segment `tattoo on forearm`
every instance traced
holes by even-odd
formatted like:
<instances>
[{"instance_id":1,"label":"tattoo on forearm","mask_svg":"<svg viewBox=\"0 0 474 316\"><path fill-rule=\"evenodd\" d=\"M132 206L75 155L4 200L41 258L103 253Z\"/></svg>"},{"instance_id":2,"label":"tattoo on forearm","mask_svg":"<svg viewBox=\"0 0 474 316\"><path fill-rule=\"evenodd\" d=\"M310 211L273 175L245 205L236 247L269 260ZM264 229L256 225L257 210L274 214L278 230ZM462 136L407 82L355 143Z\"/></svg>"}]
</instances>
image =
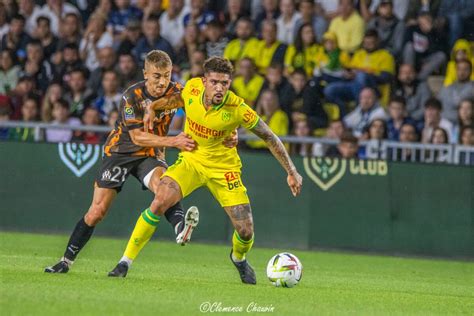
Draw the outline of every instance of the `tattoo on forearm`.
<instances>
[{"instance_id":1,"label":"tattoo on forearm","mask_svg":"<svg viewBox=\"0 0 474 316\"><path fill-rule=\"evenodd\" d=\"M260 119L256 126L251 130L254 134L264 140L270 150L274 156L280 163L285 170L289 173L294 173L295 167L284 146L280 139L271 131L267 124Z\"/></svg>"},{"instance_id":2,"label":"tattoo on forearm","mask_svg":"<svg viewBox=\"0 0 474 316\"><path fill-rule=\"evenodd\" d=\"M153 109L158 110L163 110L179 108L184 106L184 103L180 94L175 94L173 95L165 98L161 98L156 101L152 104Z\"/></svg>"}]
</instances>

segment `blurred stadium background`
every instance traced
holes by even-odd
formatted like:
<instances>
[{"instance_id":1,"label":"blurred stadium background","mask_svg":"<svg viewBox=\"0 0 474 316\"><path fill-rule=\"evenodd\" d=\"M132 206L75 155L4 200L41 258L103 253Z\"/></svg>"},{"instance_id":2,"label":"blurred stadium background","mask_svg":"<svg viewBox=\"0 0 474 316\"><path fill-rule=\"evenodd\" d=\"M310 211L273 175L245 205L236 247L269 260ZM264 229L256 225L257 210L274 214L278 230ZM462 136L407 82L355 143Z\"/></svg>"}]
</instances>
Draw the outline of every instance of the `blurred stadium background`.
<instances>
[{"instance_id":1,"label":"blurred stadium background","mask_svg":"<svg viewBox=\"0 0 474 316\"><path fill-rule=\"evenodd\" d=\"M143 56L151 49L165 50L174 61L173 80L184 83L190 78L202 75L202 62L214 54L228 58L236 65L232 90L245 99L284 141L304 179L303 193L296 199L291 198L281 169L262 143L244 131L239 132L239 150L244 164L243 178L254 208L257 248L251 252L259 269L259 287L237 296L235 304L248 305L252 300L276 307L275 313L286 314L472 313L474 306L473 266L474 248L474 75L472 71L474 39L474 1L462 0L228 0L161 0L41 1L0 1L0 173L1 305L7 314L49 314L53 313L112 314L164 312L198 314L200 303L232 297L240 288L228 262L223 263L227 251L215 244L229 244L232 226L209 193L201 189L185 200L185 206L197 204L203 212L200 225L193 236L194 243L181 252L165 241L174 238L170 228L159 230L156 244L144 253L142 267L137 260L135 281L112 283L104 275L116 262L139 212L153 197L134 183L126 185L105 221L98 226L96 234L121 240L94 238L80 258L70 279L39 275L42 267L56 260L71 228L88 207L104 139L117 120L121 93L132 83L142 79ZM263 278L266 261L279 250L291 250L302 259L305 270L301 286L285 292L271 290ZM154 296L136 298L137 292L154 292L156 284L164 289L162 305L152 304L153 310L140 308ZM170 293L185 288L188 281L189 304L179 305ZM173 118L171 135L177 133L184 125L185 113L181 111ZM88 301L78 309L67 305L68 298ZM211 254L211 262L202 262L201 254L191 248ZM178 152L168 151L167 160L172 164ZM126 290L124 302L117 299L115 292ZM426 256L432 259L403 259L407 256ZM62 299L56 292L71 293L83 289Z\"/></svg>"}]
</instances>

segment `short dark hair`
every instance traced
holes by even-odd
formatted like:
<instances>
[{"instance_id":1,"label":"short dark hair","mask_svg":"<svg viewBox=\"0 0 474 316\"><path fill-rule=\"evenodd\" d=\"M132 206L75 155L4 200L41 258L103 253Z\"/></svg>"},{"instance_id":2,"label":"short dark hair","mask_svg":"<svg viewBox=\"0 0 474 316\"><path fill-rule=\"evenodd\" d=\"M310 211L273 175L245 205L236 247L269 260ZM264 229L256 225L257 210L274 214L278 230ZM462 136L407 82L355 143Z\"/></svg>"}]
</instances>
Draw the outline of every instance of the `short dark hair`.
<instances>
[{"instance_id":1,"label":"short dark hair","mask_svg":"<svg viewBox=\"0 0 474 316\"><path fill-rule=\"evenodd\" d=\"M64 51L65 49L69 49L78 51L79 50L79 46L77 44L72 42L73 43L68 43L63 46L62 50Z\"/></svg>"},{"instance_id":2,"label":"short dark hair","mask_svg":"<svg viewBox=\"0 0 474 316\"><path fill-rule=\"evenodd\" d=\"M237 23L241 22L245 22L250 23L253 28L253 22L250 18L246 16L244 16L240 17L237 21Z\"/></svg>"},{"instance_id":3,"label":"short dark hair","mask_svg":"<svg viewBox=\"0 0 474 316\"><path fill-rule=\"evenodd\" d=\"M54 104L58 104L59 105L63 108L65 108L69 110L69 105L67 101L65 99L61 98L59 99L55 102L54 103Z\"/></svg>"},{"instance_id":4,"label":"short dark hair","mask_svg":"<svg viewBox=\"0 0 474 316\"><path fill-rule=\"evenodd\" d=\"M392 102L395 103L399 103L403 105L403 107L406 107L406 101L404 97L402 96L395 96L391 97L391 98L389 102L389 106Z\"/></svg>"},{"instance_id":5,"label":"short dark hair","mask_svg":"<svg viewBox=\"0 0 474 316\"><path fill-rule=\"evenodd\" d=\"M224 29L225 25L221 22L218 20L214 19L212 20L208 23L207 24L207 28L213 27L216 28L220 29Z\"/></svg>"},{"instance_id":6,"label":"short dark hair","mask_svg":"<svg viewBox=\"0 0 474 316\"><path fill-rule=\"evenodd\" d=\"M159 24L161 23L159 23L160 19L160 16L156 14L152 13L154 14L149 15L145 22L155 22Z\"/></svg>"},{"instance_id":7,"label":"short dark hair","mask_svg":"<svg viewBox=\"0 0 474 316\"><path fill-rule=\"evenodd\" d=\"M48 22L47 23L49 27L51 24L51 22L49 18L45 16L40 16L36 19L36 23L38 24L42 21Z\"/></svg>"},{"instance_id":8,"label":"short dark hair","mask_svg":"<svg viewBox=\"0 0 474 316\"><path fill-rule=\"evenodd\" d=\"M301 0L299 3L300 6L302 3L308 3L312 5L313 7L315 3L314 4L314 0Z\"/></svg>"},{"instance_id":9,"label":"short dark hair","mask_svg":"<svg viewBox=\"0 0 474 316\"><path fill-rule=\"evenodd\" d=\"M358 139L349 131L344 131L340 139L340 143L345 142L357 145L358 143Z\"/></svg>"},{"instance_id":10,"label":"short dark hair","mask_svg":"<svg viewBox=\"0 0 474 316\"><path fill-rule=\"evenodd\" d=\"M68 72L68 75L70 75L74 73L81 73L82 76L87 80L89 76L89 71L86 69L82 67L78 66L79 67L75 67Z\"/></svg>"},{"instance_id":11,"label":"short dark hair","mask_svg":"<svg viewBox=\"0 0 474 316\"><path fill-rule=\"evenodd\" d=\"M27 44L27 46L31 45L36 46L38 46L42 48L43 51L43 49L42 42L38 39L31 39Z\"/></svg>"},{"instance_id":12,"label":"short dark hair","mask_svg":"<svg viewBox=\"0 0 474 316\"><path fill-rule=\"evenodd\" d=\"M370 29L365 32L364 37L373 37L378 39L379 37L378 31L374 29Z\"/></svg>"},{"instance_id":13,"label":"short dark hair","mask_svg":"<svg viewBox=\"0 0 474 316\"><path fill-rule=\"evenodd\" d=\"M297 75L302 75L306 80L307 75L306 71L302 68L296 68L290 75L290 76Z\"/></svg>"},{"instance_id":14,"label":"short dark hair","mask_svg":"<svg viewBox=\"0 0 474 316\"><path fill-rule=\"evenodd\" d=\"M26 18L23 15L19 14L14 14L11 18L11 20L18 20L23 22L24 23L26 22Z\"/></svg>"},{"instance_id":15,"label":"short dark hair","mask_svg":"<svg viewBox=\"0 0 474 316\"><path fill-rule=\"evenodd\" d=\"M403 123L400 128L400 133L401 131L402 130L404 126L408 126L412 128L413 128L413 129L415 136L415 141L418 141L420 136L418 131L416 127L413 123L405 122L407 123Z\"/></svg>"},{"instance_id":16,"label":"short dark hair","mask_svg":"<svg viewBox=\"0 0 474 316\"><path fill-rule=\"evenodd\" d=\"M136 64L136 60L134 55L130 52L121 52L119 55L119 60L120 58L120 57L125 56L132 58L132 59Z\"/></svg>"},{"instance_id":17,"label":"short dark hair","mask_svg":"<svg viewBox=\"0 0 474 316\"><path fill-rule=\"evenodd\" d=\"M165 68L173 65L171 59L167 53L161 50L153 50L147 53L145 60L145 67L147 64L151 64L159 68Z\"/></svg>"},{"instance_id":18,"label":"short dark hair","mask_svg":"<svg viewBox=\"0 0 474 316\"><path fill-rule=\"evenodd\" d=\"M40 104L40 97L36 94L32 92L31 92L29 93L28 93L24 99L23 103L24 103L28 100L31 100L35 102L38 108Z\"/></svg>"},{"instance_id":19,"label":"short dark hair","mask_svg":"<svg viewBox=\"0 0 474 316\"><path fill-rule=\"evenodd\" d=\"M203 66L205 75L206 74L213 72L227 74L230 76L232 76L234 70L231 62L227 59L220 57L214 56L209 58L205 61Z\"/></svg>"},{"instance_id":20,"label":"short dark hair","mask_svg":"<svg viewBox=\"0 0 474 316\"><path fill-rule=\"evenodd\" d=\"M438 111L442 111L442 105L441 101L434 97L430 97L425 103L424 108L434 108L440 110Z\"/></svg>"}]
</instances>

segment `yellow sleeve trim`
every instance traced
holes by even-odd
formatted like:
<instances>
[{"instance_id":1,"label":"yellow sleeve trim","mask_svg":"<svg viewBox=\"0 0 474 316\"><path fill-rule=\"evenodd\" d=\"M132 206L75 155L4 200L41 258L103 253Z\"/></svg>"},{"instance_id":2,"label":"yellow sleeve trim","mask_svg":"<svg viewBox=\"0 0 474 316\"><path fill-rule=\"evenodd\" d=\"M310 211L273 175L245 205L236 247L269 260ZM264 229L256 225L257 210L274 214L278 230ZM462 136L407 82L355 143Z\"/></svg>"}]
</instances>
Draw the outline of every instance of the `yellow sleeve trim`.
<instances>
[{"instance_id":1,"label":"yellow sleeve trim","mask_svg":"<svg viewBox=\"0 0 474 316\"><path fill-rule=\"evenodd\" d=\"M260 119L260 118L257 114L257 118L253 125L248 128L248 129L252 129L256 126Z\"/></svg>"}]
</instances>

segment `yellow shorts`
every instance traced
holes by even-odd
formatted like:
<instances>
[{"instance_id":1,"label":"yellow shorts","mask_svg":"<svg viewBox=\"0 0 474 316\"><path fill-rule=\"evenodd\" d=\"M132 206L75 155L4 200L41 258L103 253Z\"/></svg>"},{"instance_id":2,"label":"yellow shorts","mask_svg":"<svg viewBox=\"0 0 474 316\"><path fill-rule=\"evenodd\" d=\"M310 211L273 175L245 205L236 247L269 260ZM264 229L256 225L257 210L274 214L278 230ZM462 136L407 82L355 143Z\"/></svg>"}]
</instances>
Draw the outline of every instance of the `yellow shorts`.
<instances>
[{"instance_id":1,"label":"yellow shorts","mask_svg":"<svg viewBox=\"0 0 474 316\"><path fill-rule=\"evenodd\" d=\"M241 180L241 173L240 168L229 169L215 168L211 168L205 167L199 163L185 158L180 155L177 160L161 177L169 177L176 181L180 186L183 198L202 186L206 186L222 207L232 206L236 205L249 203L249 199L247 195L247 191Z\"/></svg>"}]
</instances>

